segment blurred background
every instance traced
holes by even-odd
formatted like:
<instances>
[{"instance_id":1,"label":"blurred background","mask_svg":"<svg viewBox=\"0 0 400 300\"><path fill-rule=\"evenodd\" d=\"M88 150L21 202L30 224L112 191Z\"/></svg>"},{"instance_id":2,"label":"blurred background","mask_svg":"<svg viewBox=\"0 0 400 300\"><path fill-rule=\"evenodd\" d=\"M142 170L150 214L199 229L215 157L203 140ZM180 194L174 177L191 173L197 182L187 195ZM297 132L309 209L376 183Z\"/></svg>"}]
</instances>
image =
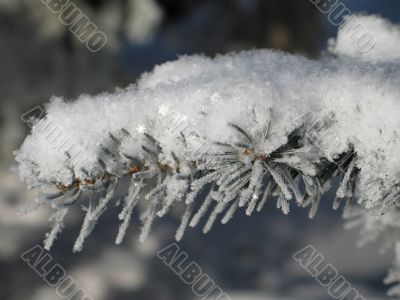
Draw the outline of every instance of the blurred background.
<instances>
[{"instance_id":1,"label":"blurred background","mask_svg":"<svg viewBox=\"0 0 400 300\"><path fill-rule=\"evenodd\" d=\"M114 90L132 83L144 72L151 71L155 65L175 59L181 55L201 53L211 56L220 53L260 48L272 48L316 58L326 49L327 40L336 35L336 30L309 0L75 0L74 2L108 37L108 44L97 53L89 52L40 0L0 0L0 245L0 300L27 299L38 300L59 299L54 289L47 286L43 280L21 260L20 254L35 245L40 244L49 227L50 210L43 209L22 217L16 217L17 210L32 203L34 196L10 169L13 167L13 151L18 148L30 129L19 119L23 113L47 101L53 94L72 99L83 93L92 94ZM189 230L179 245L233 300L330 299L328 292L293 261L292 254L311 243L359 290L366 299L387 299L382 281L390 265L392 253L380 255L376 244L361 249L356 247L358 232L344 230L340 212L331 211L333 195L327 195L317 216L313 221L308 220L306 210L292 209L290 216L285 216L270 202L262 212L249 218L240 211L228 226L217 225L209 235L203 235L200 228ZM115 299L178 300L196 299L191 290L166 266L154 254L172 242L179 218L173 215L158 221L149 240L143 244L138 242L138 219L134 220L123 245L115 247L114 242L118 227L117 220L118 209L110 209L104 216L88 240L82 253L72 254L72 246L81 226L82 214L79 210L68 219L67 226L50 253L95 300ZM400 2L396 0L374 0L352 1L341 1L355 13L364 12L381 15L396 23L400 23Z\"/></svg>"}]
</instances>

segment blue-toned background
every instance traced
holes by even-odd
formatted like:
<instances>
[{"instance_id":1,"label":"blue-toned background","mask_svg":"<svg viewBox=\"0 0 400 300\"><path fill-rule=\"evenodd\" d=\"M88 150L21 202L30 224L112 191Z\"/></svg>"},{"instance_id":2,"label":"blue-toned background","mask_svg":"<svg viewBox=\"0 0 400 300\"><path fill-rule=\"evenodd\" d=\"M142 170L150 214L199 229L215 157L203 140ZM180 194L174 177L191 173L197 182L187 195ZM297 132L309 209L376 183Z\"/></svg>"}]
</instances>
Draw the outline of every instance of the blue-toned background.
<instances>
[{"instance_id":1,"label":"blue-toned background","mask_svg":"<svg viewBox=\"0 0 400 300\"><path fill-rule=\"evenodd\" d=\"M328 39L335 36L337 29L307 0L96 0L75 2L108 37L107 46L97 53L90 53L39 0L0 0L0 289L0 300L43 300L58 299L57 293L20 259L20 254L36 244L40 244L49 228L50 209L44 209L23 217L16 217L17 210L29 204L35 198L9 169L14 165L12 151L18 148L29 128L20 120L20 115L56 95L72 99L83 93L95 94L131 84L144 72L151 71L155 65L175 59L180 55L203 53L210 56L220 53L258 48L273 48L316 58L325 47ZM227 226L217 224L210 234L202 235L200 227L188 231L179 246L234 300L330 299L328 292L293 261L292 254L308 244L315 246L362 294L367 299L387 299L386 288L382 282L391 263L392 252L379 255L377 244L357 249L358 230L344 231L340 212L331 209L334 194L328 194L323 200L317 217L310 221L305 210L293 208L289 216L284 216L271 201L261 213L246 217L242 211ZM72 255L72 247L82 222L82 214L78 209L68 220L67 227L50 252L55 261L63 265L71 276L92 295L93 299L188 300L196 299L191 290L166 266L154 254L173 241L174 232L179 223L177 214L156 222L153 233L148 241L142 244L138 240L138 221L137 216L128 232L126 241L120 246L113 245L118 225L118 208L109 210L88 240L82 253ZM353 11L379 14L396 23L400 23L400 2L396 0L348 0L343 2Z\"/></svg>"}]
</instances>

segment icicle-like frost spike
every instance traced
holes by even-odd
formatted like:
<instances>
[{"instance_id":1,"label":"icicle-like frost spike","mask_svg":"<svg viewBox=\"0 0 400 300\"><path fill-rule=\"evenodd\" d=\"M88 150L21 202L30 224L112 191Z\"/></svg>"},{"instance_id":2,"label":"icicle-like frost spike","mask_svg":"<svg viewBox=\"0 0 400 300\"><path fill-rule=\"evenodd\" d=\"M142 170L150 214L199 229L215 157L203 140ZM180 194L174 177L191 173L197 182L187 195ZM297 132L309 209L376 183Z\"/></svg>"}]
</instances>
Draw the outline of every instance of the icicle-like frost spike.
<instances>
[{"instance_id":1,"label":"icicle-like frost spike","mask_svg":"<svg viewBox=\"0 0 400 300\"><path fill-rule=\"evenodd\" d=\"M253 195L248 206L246 210L246 214L247 216L251 216L259 200L259 195L257 194L253 194Z\"/></svg>"},{"instance_id":2,"label":"icicle-like frost spike","mask_svg":"<svg viewBox=\"0 0 400 300\"><path fill-rule=\"evenodd\" d=\"M54 220L54 224L52 230L46 236L44 243L44 248L49 251L58 235L62 230L64 226L63 222L69 210L69 206L76 202L80 198L82 194L82 190L76 190L70 199L69 198L65 199L62 203L58 205L54 204L57 210L50 219ZM45 197L46 201L53 200L59 198L59 196L64 195L64 193L57 193L50 197Z\"/></svg>"},{"instance_id":3,"label":"icicle-like frost spike","mask_svg":"<svg viewBox=\"0 0 400 300\"><path fill-rule=\"evenodd\" d=\"M249 173L245 175L240 179L235 182L224 191L225 195L224 202L229 202L235 198L239 193L242 188L247 185L250 179L250 175Z\"/></svg>"},{"instance_id":4,"label":"icicle-like frost spike","mask_svg":"<svg viewBox=\"0 0 400 300\"><path fill-rule=\"evenodd\" d=\"M191 186L193 190L199 190L205 186L206 185L218 179L224 171L224 169L220 169L220 170L215 171L204 176L200 178L193 181L192 180Z\"/></svg>"},{"instance_id":5,"label":"icicle-like frost spike","mask_svg":"<svg viewBox=\"0 0 400 300\"><path fill-rule=\"evenodd\" d=\"M290 206L288 200L284 197L286 196L280 195L277 201L277 208L280 208L285 215L287 215L288 214L290 210Z\"/></svg>"},{"instance_id":6,"label":"icicle-like frost spike","mask_svg":"<svg viewBox=\"0 0 400 300\"><path fill-rule=\"evenodd\" d=\"M281 190L284 196L287 200L290 200L292 197L292 195L289 190L285 182L283 177L275 168L275 166L269 166L266 162L265 165L271 175L272 175L273 179L279 187Z\"/></svg>"},{"instance_id":7,"label":"icicle-like frost spike","mask_svg":"<svg viewBox=\"0 0 400 300\"><path fill-rule=\"evenodd\" d=\"M217 182L217 186L218 185L220 190L224 190L234 179L238 178L244 173L248 171L250 169L247 167L245 167L243 163L235 163L226 168L220 178Z\"/></svg>"},{"instance_id":8,"label":"icicle-like frost spike","mask_svg":"<svg viewBox=\"0 0 400 300\"><path fill-rule=\"evenodd\" d=\"M254 200L254 196L257 200L259 195L262 183L264 172L263 164L260 160L256 160L253 165L252 172L250 179L249 186L243 191L242 192L240 196L239 206L242 207L246 205L250 199Z\"/></svg>"},{"instance_id":9,"label":"icicle-like frost spike","mask_svg":"<svg viewBox=\"0 0 400 300\"><path fill-rule=\"evenodd\" d=\"M192 203L187 206L185 211L182 217L180 226L179 227L176 233L175 238L179 242L182 238L186 229L189 224L190 218L193 210L194 204Z\"/></svg>"},{"instance_id":10,"label":"icicle-like frost spike","mask_svg":"<svg viewBox=\"0 0 400 300\"><path fill-rule=\"evenodd\" d=\"M303 174L302 176L305 187L306 193L309 195L313 194L316 188L315 184L314 179L309 176ZM303 200L301 201L304 201L304 197Z\"/></svg>"},{"instance_id":11,"label":"icicle-like frost spike","mask_svg":"<svg viewBox=\"0 0 400 300\"><path fill-rule=\"evenodd\" d=\"M203 190L204 186L199 187L201 188L197 188L193 190L187 194L185 203L188 205L194 202L196 198L199 194Z\"/></svg>"},{"instance_id":12,"label":"icicle-like frost spike","mask_svg":"<svg viewBox=\"0 0 400 300\"><path fill-rule=\"evenodd\" d=\"M131 221L132 213L134 209L138 203L140 199L140 193L144 186L143 180L138 181L133 178L132 177L128 193L125 198L125 205L122 211L119 215L119 220L123 221L120 225L118 233L116 239L115 244L121 244L125 235L130 222Z\"/></svg>"},{"instance_id":13,"label":"icicle-like frost spike","mask_svg":"<svg viewBox=\"0 0 400 300\"><path fill-rule=\"evenodd\" d=\"M222 201L220 202L218 202L212 211L209 218L206 223L203 229L203 233L207 233L210 231L218 216L224 209L226 206L228 204Z\"/></svg>"},{"instance_id":14,"label":"icicle-like frost spike","mask_svg":"<svg viewBox=\"0 0 400 300\"><path fill-rule=\"evenodd\" d=\"M353 207L352 201L352 197L348 197L348 200L347 198L343 213L343 217L345 218L350 215L351 215L351 214Z\"/></svg>"},{"instance_id":15,"label":"icicle-like frost spike","mask_svg":"<svg viewBox=\"0 0 400 300\"><path fill-rule=\"evenodd\" d=\"M186 192L188 187L187 185L187 181L181 180L179 178L178 174L176 175L168 176L165 180L164 185L165 183L166 188L165 190L166 194L163 198L163 204L161 208L157 213L157 216L161 218L167 214L174 203L182 200Z\"/></svg>"},{"instance_id":16,"label":"icicle-like frost spike","mask_svg":"<svg viewBox=\"0 0 400 300\"><path fill-rule=\"evenodd\" d=\"M353 171L356 165L356 159L353 159L350 163L348 167L341 183L338 189L336 194L336 198L333 205L333 209L338 209L340 205L341 199L342 199L351 195L348 194L349 182L350 178Z\"/></svg>"},{"instance_id":17,"label":"icicle-like frost spike","mask_svg":"<svg viewBox=\"0 0 400 300\"><path fill-rule=\"evenodd\" d=\"M46 238L44 242L44 248L48 251L50 250L57 236L62 230L64 226L63 222L69 210L69 207L64 207L59 209L55 212L51 218L52 219L54 220L54 224L52 230L46 236Z\"/></svg>"},{"instance_id":18,"label":"icicle-like frost spike","mask_svg":"<svg viewBox=\"0 0 400 300\"><path fill-rule=\"evenodd\" d=\"M147 239L152 227L153 222L156 216L157 208L161 201L166 188L165 183L165 178L162 173L158 173L157 178L157 183L154 189L149 192L145 197L145 198L149 203L145 211L141 214L140 219L143 223L139 239L140 242L144 242Z\"/></svg>"},{"instance_id":19,"label":"icicle-like frost spike","mask_svg":"<svg viewBox=\"0 0 400 300\"><path fill-rule=\"evenodd\" d=\"M150 233L153 222L156 216L156 212L157 206L160 202L160 198L158 194L154 195L150 202L149 206L146 212L145 213L144 223L142 227L139 239L140 242L144 242L148 237Z\"/></svg>"},{"instance_id":20,"label":"icicle-like frost spike","mask_svg":"<svg viewBox=\"0 0 400 300\"><path fill-rule=\"evenodd\" d=\"M312 219L315 217L319 207L321 196L321 188L319 183L317 179L317 188L315 192L310 196L309 203L311 206L310 210L309 211L309 218Z\"/></svg>"},{"instance_id":21,"label":"icicle-like frost spike","mask_svg":"<svg viewBox=\"0 0 400 300\"><path fill-rule=\"evenodd\" d=\"M270 179L267 184L267 187L265 188L263 196L257 207L257 212L260 212L264 207L267 201L273 187L272 181Z\"/></svg>"},{"instance_id":22,"label":"icicle-like frost spike","mask_svg":"<svg viewBox=\"0 0 400 300\"><path fill-rule=\"evenodd\" d=\"M231 190L241 182L243 178L247 176L248 172L249 174L251 170L251 168L243 166L242 167L242 168L234 173L232 174L226 174L224 178L224 182L219 186L218 190L222 192L226 191ZM249 175L248 178L250 178Z\"/></svg>"},{"instance_id":23,"label":"icicle-like frost spike","mask_svg":"<svg viewBox=\"0 0 400 300\"><path fill-rule=\"evenodd\" d=\"M176 200L174 196L170 195L164 198L164 203L160 210L156 213L159 218L161 218L165 216L169 211L171 207L174 203Z\"/></svg>"},{"instance_id":24,"label":"icicle-like frost spike","mask_svg":"<svg viewBox=\"0 0 400 300\"><path fill-rule=\"evenodd\" d=\"M237 200L232 203L230 207L225 214L221 221L222 224L227 224L233 217L233 216L239 207L239 200Z\"/></svg>"},{"instance_id":25,"label":"icicle-like frost spike","mask_svg":"<svg viewBox=\"0 0 400 300\"><path fill-rule=\"evenodd\" d=\"M82 250L83 245L86 239L90 234L94 228L98 219L104 212L108 203L112 200L113 196L118 184L118 178L114 178L110 180L108 185L107 190L105 194L99 201L98 205L95 208L91 205L88 207L81 230L78 237L75 242L73 249L74 252L78 252Z\"/></svg>"},{"instance_id":26,"label":"icicle-like frost spike","mask_svg":"<svg viewBox=\"0 0 400 300\"><path fill-rule=\"evenodd\" d=\"M314 202L313 200L309 213L309 218L312 219L315 217L319 207L320 201L320 197L316 197L315 200Z\"/></svg>"},{"instance_id":27,"label":"icicle-like frost spike","mask_svg":"<svg viewBox=\"0 0 400 300\"><path fill-rule=\"evenodd\" d=\"M206 197L198 211L196 213L192 218L189 225L191 227L196 227L199 222L201 219L207 212L213 200L210 192Z\"/></svg>"},{"instance_id":28,"label":"icicle-like frost spike","mask_svg":"<svg viewBox=\"0 0 400 300\"><path fill-rule=\"evenodd\" d=\"M283 168L282 173L286 181L289 185L295 196L297 204L300 205L301 205L303 201L303 197L299 189L298 185L295 181L290 173L291 172L286 169L284 169Z\"/></svg>"}]
</instances>

